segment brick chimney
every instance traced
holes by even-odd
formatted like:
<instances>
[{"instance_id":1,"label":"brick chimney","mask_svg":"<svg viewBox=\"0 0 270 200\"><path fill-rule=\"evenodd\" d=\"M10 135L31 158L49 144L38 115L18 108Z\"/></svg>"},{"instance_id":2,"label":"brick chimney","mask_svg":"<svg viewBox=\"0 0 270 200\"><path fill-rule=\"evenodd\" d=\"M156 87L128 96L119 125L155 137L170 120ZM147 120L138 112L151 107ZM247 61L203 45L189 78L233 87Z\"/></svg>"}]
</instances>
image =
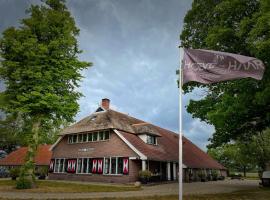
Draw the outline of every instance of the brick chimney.
<instances>
[{"instance_id":1,"label":"brick chimney","mask_svg":"<svg viewBox=\"0 0 270 200\"><path fill-rule=\"evenodd\" d=\"M106 98L103 98L101 102L102 109L103 107L106 111L107 110L110 108L110 99Z\"/></svg>"}]
</instances>

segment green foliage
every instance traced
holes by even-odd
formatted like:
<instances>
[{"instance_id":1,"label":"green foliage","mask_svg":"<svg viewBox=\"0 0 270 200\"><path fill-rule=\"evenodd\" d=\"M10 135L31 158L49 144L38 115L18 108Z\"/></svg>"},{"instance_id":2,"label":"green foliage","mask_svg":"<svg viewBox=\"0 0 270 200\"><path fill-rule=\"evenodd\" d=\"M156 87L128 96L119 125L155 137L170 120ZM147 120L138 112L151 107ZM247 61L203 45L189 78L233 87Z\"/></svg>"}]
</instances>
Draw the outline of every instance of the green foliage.
<instances>
[{"instance_id":1,"label":"green foliage","mask_svg":"<svg viewBox=\"0 0 270 200\"><path fill-rule=\"evenodd\" d=\"M206 179L206 174L205 170L200 170L198 174L199 178L204 179Z\"/></svg>"},{"instance_id":2,"label":"green foliage","mask_svg":"<svg viewBox=\"0 0 270 200\"><path fill-rule=\"evenodd\" d=\"M211 175L212 175L213 180L217 180L218 176L218 174L217 170L213 170Z\"/></svg>"},{"instance_id":3,"label":"green foliage","mask_svg":"<svg viewBox=\"0 0 270 200\"><path fill-rule=\"evenodd\" d=\"M24 145L26 144L25 139L22 134L19 134L20 130L18 128L16 121L16 117L11 115L4 119L0 120L0 133L1 131L0 138L0 149L3 149L9 153L10 152L18 145Z\"/></svg>"},{"instance_id":4,"label":"green foliage","mask_svg":"<svg viewBox=\"0 0 270 200\"><path fill-rule=\"evenodd\" d=\"M259 133L258 134L253 136L252 141L250 145L250 148L252 148L254 157L258 166L261 171L264 171L266 167L266 164L269 163L270 159L270 129L268 129L264 131Z\"/></svg>"},{"instance_id":5,"label":"green foliage","mask_svg":"<svg viewBox=\"0 0 270 200\"><path fill-rule=\"evenodd\" d=\"M210 149L208 150L208 154L212 157L217 160L222 164L230 171L242 171L245 173L244 174L248 171L255 168L256 166L256 157L252 144L246 144L238 142L237 142L233 144L226 144L222 146L215 148Z\"/></svg>"},{"instance_id":6,"label":"green foliage","mask_svg":"<svg viewBox=\"0 0 270 200\"><path fill-rule=\"evenodd\" d=\"M140 178L149 179L152 175L152 173L148 170L140 170L139 172L139 176Z\"/></svg>"},{"instance_id":7,"label":"green foliage","mask_svg":"<svg viewBox=\"0 0 270 200\"><path fill-rule=\"evenodd\" d=\"M18 178L20 174L20 168L18 167L13 167L15 168L11 168L9 171L10 175L13 180L16 180L17 176Z\"/></svg>"},{"instance_id":8,"label":"green foliage","mask_svg":"<svg viewBox=\"0 0 270 200\"><path fill-rule=\"evenodd\" d=\"M32 182L30 180L23 177L21 177L17 180L16 185L16 189L28 189L32 188Z\"/></svg>"},{"instance_id":9,"label":"green foliage","mask_svg":"<svg viewBox=\"0 0 270 200\"><path fill-rule=\"evenodd\" d=\"M48 166L42 166L40 169L39 174L42 176L47 176L48 172Z\"/></svg>"},{"instance_id":10,"label":"green foliage","mask_svg":"<svg viewBox=\"0 0 270 200\"><path fill-rule=\"evenodd\" d=\"M248 171L256 168L260 171L264 171L266 166L264 165L269 162L270 158L270 128L264 131L254 135L249 143L242 143L240 140L233 144L227 144L214 148L208 149L208 154L212 157L217 160L227 168L231 171L235 172L236 171Z\"/></svg>"},{"instance_id":11,"label":"green foliage","mask_svg":"<svg viewBox=\"0 0 270 200\"><path fill-rule=\"evenodd\" d=\"M3 32L3 37L0 41L1 56L3 59L0 74L4 80L6 85L6 90L1 93L1 98L6 100L4 106L2 103L2 109L8 113L20 113L29 116L41 115L48 125L54 124L58 125L59 120L63 119L67 121L72 121L74 115L78 110L78 105L77 101L81 94L75 90L78 85L81 78L80 71L88 67L90 63L79 61L77 55L82 52L78 49L76 37L80 30L75 26L75 22L63 2L59 0L50 0L45 2L48 5L32 6L29 10L31 17L22 20L21 27L17 29L13 27L9 28Z\"/></svg>"},{"instance_id":12,"label":"green foliage","mask_svg":"<svg viewBox=\"0 0 270 200\"><path fill-rule=\"evenodd\" d=\"M219 83L208 85L202 85L198 83L189 83L184 86L184 92L191 92L195 87L201 87L208 93L200 100L191 100L186 110L193 115L192 116L215 126L215 132L211 141L210 147L215 147L231 141L239 139L246 142L251 141L253 135L257 132L261 132L270 126L270 64L270 25L269 21L270 13L270 2L266 0L193 0L192 8L185 17L184 22L184 28L180 36L182 47L189 48L197 48L210 49L252 56L262 60L266 66L266 70L262 81L250 79L244 79Z\"/></svg>"},{"instance_id":13,"label":"green foliage","mask_svg":"<svg viewBox=\"0 0 270 200\"><path fill-rule=\"evenodd\" d=\"M50 137L49 132L53 135L58 132L59 128L72 121L79 108L77 101L82 95L77 89L82 78L80 72L89 67L91 63L80 61L77 56L82 52L78 46L77 37L80 31L76 26L73 18L64 3L64 0L47 0L40 5L32 5L28 10L29 17L21 20L21 24L19 28L11 27L3 32L0 41L0 56L2 59L0 69L0 78L5 82L6 90L0 93L0 109L5 113L7 118L15 116L16 129L21 133L26 134L28 147L29 145L27 160L22 175L33 176L34 170L34 158L38 144L43 140L53 141L56 137Z\"/></svg>"}]
</instances>

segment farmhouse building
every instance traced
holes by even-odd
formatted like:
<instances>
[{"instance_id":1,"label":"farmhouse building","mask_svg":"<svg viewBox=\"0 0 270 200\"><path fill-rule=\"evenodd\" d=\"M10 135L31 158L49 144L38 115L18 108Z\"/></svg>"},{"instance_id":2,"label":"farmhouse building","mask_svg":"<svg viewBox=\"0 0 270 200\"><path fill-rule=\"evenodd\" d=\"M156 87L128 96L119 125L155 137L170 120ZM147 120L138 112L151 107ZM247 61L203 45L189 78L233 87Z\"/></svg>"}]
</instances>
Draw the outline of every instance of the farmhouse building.
<instances>
[{"instance_id":1,"label":"farmhouse building","mask_svg":"<svg viewBox=\"0 0 270 200\"><path fill-rule=\"evenodd\" d=\"M176 180L178 175L178 134L143 121L122 113L110 109L110 99L102 99L101 105L94 113L71 126L64 129L56 143L52 147L52 158L49 169L49 179L72 180L124 183L138 181L139 170L147 170L151 171L153 180ZM210 176L213 170L221 174L225 172L225 168L213 159L187 139L183 137L183 143L184 177L185 181L193 181L197 179L202 170Z\"/></svg>"}]
</instances>

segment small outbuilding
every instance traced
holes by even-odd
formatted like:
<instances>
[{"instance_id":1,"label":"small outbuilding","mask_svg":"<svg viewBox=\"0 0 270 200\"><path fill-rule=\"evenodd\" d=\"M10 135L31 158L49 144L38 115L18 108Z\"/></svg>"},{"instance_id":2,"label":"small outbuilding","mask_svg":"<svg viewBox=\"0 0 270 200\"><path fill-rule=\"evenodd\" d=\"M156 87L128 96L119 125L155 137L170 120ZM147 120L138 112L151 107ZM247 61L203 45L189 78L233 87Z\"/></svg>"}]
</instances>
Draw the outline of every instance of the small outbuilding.
<instances>
[{"instance_id":1,"label":"small outbuilding","mask_svg":"<svg viewBox=\"0 0 270 200\"><path fill-rule=\"evenodd\" d=\"M11 168L18 167L22 166L25 162L25 160L27 153L28 148L26 147L21 147L7 155L5 158L0 159L0 167L4 167L9 169ZM52 145L39 145L35 158L36 172L38 172L40 167L49 167L49 165L52 155L52 151L51 153L50 149Z\"/></svg>"}]
</instances>

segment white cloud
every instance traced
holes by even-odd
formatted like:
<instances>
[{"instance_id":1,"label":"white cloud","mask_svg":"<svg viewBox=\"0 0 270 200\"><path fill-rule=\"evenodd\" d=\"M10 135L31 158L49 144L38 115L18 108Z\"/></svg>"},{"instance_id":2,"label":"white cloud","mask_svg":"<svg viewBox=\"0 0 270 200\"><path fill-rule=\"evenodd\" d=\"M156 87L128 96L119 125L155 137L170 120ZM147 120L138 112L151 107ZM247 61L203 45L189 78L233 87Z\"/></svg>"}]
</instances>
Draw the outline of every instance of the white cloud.
<instances>
[{"instance_id":1,"label":"white cloud","mask_svg":"<svg viewBox=\"0 0 270 200\"><path fill-rule=\"evenodd\" d=\"M122 112L127 113L143 120L148 121L160 126L178 132L178 90L176 86L176 77L175 72L179 65L179 36L182 26L182 22L185 14L191 5L191 0L112 0L108 1L94 0L89 1L81 0L72 1L68 0L67 4L75 19L77 25L80 29L79 44L83 52L79 57L82 60L93 62L93 67L83 71L84 78L79 89L85 95L79 100L80 110L76 117L76 121L88 115L97 108L102 98L106 97L111 99L112 107ZM19 19L25 16L24 9L29 6L30 1L19 1L20 7L16 0L1 1L0 14L1 21L0 28L1 31L8 26L16 25ZM204 149L208 138L214 130L212 128L191 117L188 113L184 112L184 126L185 134L188 138ZM199 89L183 97L184 105L187 105L190 99L199 99L205 94Z\"/></svg>"}]
</instances>

